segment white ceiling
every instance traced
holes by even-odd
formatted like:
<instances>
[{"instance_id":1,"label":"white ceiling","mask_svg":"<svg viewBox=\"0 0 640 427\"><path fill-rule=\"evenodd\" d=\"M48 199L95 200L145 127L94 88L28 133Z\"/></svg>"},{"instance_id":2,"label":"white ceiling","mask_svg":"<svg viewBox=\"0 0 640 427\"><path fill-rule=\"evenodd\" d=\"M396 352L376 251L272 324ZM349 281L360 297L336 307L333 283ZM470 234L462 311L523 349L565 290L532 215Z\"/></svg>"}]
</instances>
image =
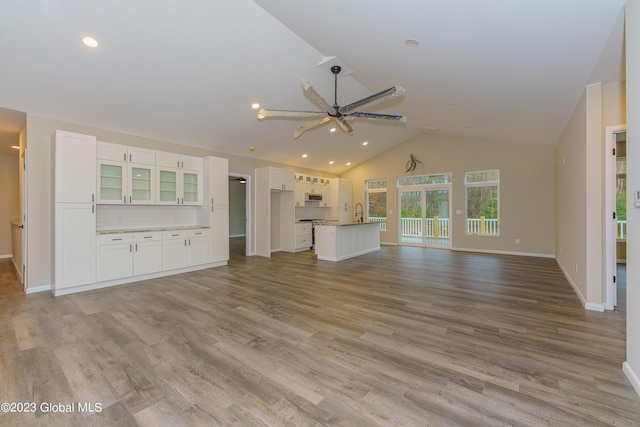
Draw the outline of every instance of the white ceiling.
<instances>
[{"instance_id":1,"label":"white ceiling","mask_svg":"<svg viewBox=\"0 0 640 427\"><path fill-rule=\"evenodd\" d=\"M24 115L6 114L12 110L76 123L309 168L339 173L353 166L423 132L459 135L512 143L555 144L585 87L590 82L623 80L623 0L399 0L394 2L371 0L326 0L314 2L295 0L112 0L103 2L80 0L4 1L0 18L0 116L24 122ZM303 95L299 77L309 81L325 99L333 103L333 75L318 63L332 56L354 73L339 79L338 103L343 105L397 84L408 90L403 98L373 107L375 112L405 114L408 124L354 121L354 136L330 132L327 124L293 139L293 130L306 121L273 119L259 121L249 105L258 101L264 108L315 110L315 105ZM80 43L83 35L95 36L101 45L93 51ZM0 119L0 136L18 131L4 120ZM407 37L419 40L417 48L404 45Z\"/></svg>"}]
</instances>

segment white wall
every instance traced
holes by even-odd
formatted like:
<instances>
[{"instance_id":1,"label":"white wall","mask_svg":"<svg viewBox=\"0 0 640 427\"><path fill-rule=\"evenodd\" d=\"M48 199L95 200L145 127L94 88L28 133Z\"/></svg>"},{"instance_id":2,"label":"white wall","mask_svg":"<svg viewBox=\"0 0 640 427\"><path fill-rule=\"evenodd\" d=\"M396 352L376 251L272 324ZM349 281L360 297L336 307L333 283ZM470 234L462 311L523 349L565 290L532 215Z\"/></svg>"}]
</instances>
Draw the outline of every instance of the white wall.
<instances>
[{"instance_id":1,"label":"white wall","mask_svg":"<svg viewBox=\"0 0 640 427\"><path fill-rule=\"evenodd\" d=\"M633 207L633 195L635 191L640 191L640 0L628 0L626 8L626 54L627 96L626 100L627 122L627 159L628 165L627 180L628 184L627 209L628 232L627 257L627 358L625 366L625 372L634 385L636 390L640 395L640 382L637 378L640 374L640 263L634 262L640 259L640 210Z\"/></svg>"},{"instance_id":2,"label":"white wall","mask_svg":"<svg viewBox=\"0 0 640 427\"><path fill-rule=\"evenodd\" d=\"M364 180L387 178L387 207L388 211L387 232L381 232L381 243L398 243L398 216L396 182L397 177L405 175L405 165L411 153L423 163L413 174L426 174L451 172L453 176L453 197L451 209L453 224L452 248L549 256L554 254L554 157L553 141L538 145L504 144L441 135L436 133L426 133L350 170L341 176L353 182L353 203L364 203ZM464 171L500 169L500 236L465 236L465 208ZM520 244L515 244L515 239L520 239ZM461 214L456 216L456 210L460 210Z\"/></svg>"}]
</instances>

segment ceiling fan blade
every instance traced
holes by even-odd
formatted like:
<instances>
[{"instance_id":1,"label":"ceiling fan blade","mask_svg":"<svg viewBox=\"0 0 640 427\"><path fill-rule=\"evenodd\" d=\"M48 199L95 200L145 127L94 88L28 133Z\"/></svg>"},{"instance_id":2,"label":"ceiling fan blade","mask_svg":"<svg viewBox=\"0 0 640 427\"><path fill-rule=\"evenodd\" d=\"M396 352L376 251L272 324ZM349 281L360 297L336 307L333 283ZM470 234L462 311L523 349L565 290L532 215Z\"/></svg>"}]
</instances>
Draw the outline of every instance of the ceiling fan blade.
<instances>
[{"instance_id":1,"label":"ceiling fan blade","mask_svg":"<svg viewBox=\"0 0 640 427\"><path fill-rule=\"evenodd\" d=\"M262 119L272 117L299 118L309 118L322 117L327 116L327 112L313 111L303 111L281 110L272 110L260 109L257 115L258 119Z\"/></svg>"},{"instance_id":2,"label":"ceiling fan blade","mask_svg":"<svg viewBox=\"0 0 640 427\"><path fill-rule=\"evenodd\" d=\"M344 131L350 135L354 134L353 133L353 129L350 125L346 120L345 117L336 118L339 127Z\"/></svg>"},{"instance_id":3,"label":"ceiling fan blade","mask_svg":"<svg viewBox=\"0 0 640 427\"><path fill-rule=\"evenodd\" d=\"M394 120L404 123L408 122L406 116L400 115L379 114L375 113L359 112L353 112L345 116L348 118L356 118L375 119L379 119Z\"/></svg>"},{"instance_id":4,"label":"ceiling fan blade","mask_svg":"<svg viewBox=\"0 0 640 427\"><path fill-rule=\"evenodd\" d=\"M308 123L298 128L294 131L294 138L296 139L306 131L321 125L328 122L331 118L330 116L326 116L324 117L319 119Z\"/></svg>"},{"instance_id":5,"label":"ceiling fan blade","mask_svg":"<svg viewBox=\"0 0 640 427\"><path fill-rule=\"evenodd\" d=\"M335 113L335 109L322 97L317 93L310 83L301 78L304 93L309 97L319 106L324 109L327 113L331 113L331 114Z\"/></svg>"},{"instance_id":6,"label":"ceiling fan blade","mask_svg":"<svg viewBox=\"0 0 640 427\"><path fill-rule=\"evenodd\" d=\"M360 100L341 107L337 110L342 114L350 114L356 110L366 106L367 107L383 102L389 99L394 97L398 97L404 95L405 89L399 86L395 86L364 98Z\"/></svg>"}]
</instances>

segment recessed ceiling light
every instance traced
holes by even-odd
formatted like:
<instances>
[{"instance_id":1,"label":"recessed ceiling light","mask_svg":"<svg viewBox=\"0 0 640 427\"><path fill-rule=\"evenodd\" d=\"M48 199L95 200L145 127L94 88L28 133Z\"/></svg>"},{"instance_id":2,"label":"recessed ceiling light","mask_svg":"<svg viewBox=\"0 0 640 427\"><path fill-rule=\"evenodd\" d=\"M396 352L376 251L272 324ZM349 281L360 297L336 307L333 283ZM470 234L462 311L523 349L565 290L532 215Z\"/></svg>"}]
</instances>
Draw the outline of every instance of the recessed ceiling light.
<instances>
[{"instance_id":1,"label":"recessed ceiling light","mask_svg":"<svg viewBox=\"0 0 640 427\"><path fill-rule=\"evenodd\" d=\"M20 146L12 145L11 148L14 149L20 149Z\"/></svg>"},{"instance_id":2,"label":"recessed ceiling light","mask_svg":"<svg viewBox=\"0 0 640 427\"><path fill-rule=\"evenodd\" d=\"M351 162L347 162L346 165L349 166L351 165Z\"/></svg>"},{"instance_id":3,"label":"recessed ceiling light","mask_svg":"<svg viewBox=\"0 0 640 427\"><path fill-rule=\"evenodd\" d=\"M368 145L368 141L365 141L361 144L364 146Z\"/></svg>"},{"instance_id":4,"label":"recessed ceiling light","mask_svg":"<svg viewBox=\"0 0 640 427\"><path fill-rule=\"evenodd\" d=\"M306 158L309 156L307 154L303 154L302 157L302 158Z\"/></svg>"},{"instance_id":5,"label":"recessed ceiling light","mask_svg":"<svg viewBox=\"0 0 640 427\"><path fill-rule=\"evenodd\" d=\"M410 47L416 47L419 45L419 41L418 41L415 39L409 38L404 41L405 45L409 46Z\"/></svg>"},{"instance_id":6,"label":"recessed ceiling light","mask_svg":"<svg viewBox=\"0 0 640 427\"><path fill-rule=\"evenodd\" d=\"M336 130L335 126L334 128L332 128L331 127L330 132L332 132L332 133L336 131Z\"/></svg>"},{"instance_id":7,"label":"recessed ceiling light","mask_svg":"<svg viewBox=\"0 0 640 427\"><path fill-rule=\"evenodd\" d=\"M331 165L334 164L334 163L333 159L332 161L329 161L330 166Z\"/></svg>"},{"instance_id":8,"label":"recessed ceiling light","mask_svg":"<svg viewBox=\"0 0 640 427\"><path fill-rule=\"evenodd\" d=\"M82 42L87 46L93 48L97 47L99 43L98 42L95 38L88 36L86 36L82 38Z\"/></svg>"},{"instance_id":9,"label":"recessed ceiling light","mask_svg":"<svg viewBox=\"0 0 640 427\"><path fill-rule=\"evenodd\" d=\"M260 106L260 104L258 103L254 103L250 106L254 109L258 109Z\"/></svg>"}]
</instances>

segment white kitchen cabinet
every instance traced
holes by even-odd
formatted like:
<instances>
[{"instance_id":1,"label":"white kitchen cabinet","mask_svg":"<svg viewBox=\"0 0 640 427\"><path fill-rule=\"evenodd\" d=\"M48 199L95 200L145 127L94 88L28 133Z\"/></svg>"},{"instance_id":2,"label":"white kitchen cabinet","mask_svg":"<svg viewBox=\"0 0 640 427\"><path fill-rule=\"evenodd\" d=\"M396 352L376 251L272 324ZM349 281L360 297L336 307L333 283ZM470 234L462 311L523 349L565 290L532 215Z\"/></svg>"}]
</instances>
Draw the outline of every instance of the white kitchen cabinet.
<instances>
[{"instance_id":1,"label":"white kitchen cabinet","mask_svg":"<svg viewBox=\"0 0 640 427\"><path fill-rule=\"evenodd\" d=\"M146 149L99 141L97 145L96 155L97 159L97 180L98 184L97 197L99 204L155 204L155 192L153 187L155 183L155 151Z\"/></svg>"},{"instance_id":2,"label":"white kitchen cabinet","mask_svg":"<svg viewBox=\"0 0 640 427\"><path fill-rule=\"evenodd\" d=\"M302 183L296 181L294 185L294 198L295 206L296 208L301 207L305 207L305 202L306 196L305 198L306 188L306 184Z\"/></svg>"},{"instance_id":3,"label":"white kitchen cabinet","mask_svg":"<svg viewBox=\"0 0 640 427\"><path fill-rule=\"evenodd\" d=\"M56 131L55 138L55 203L94 203L96 188L96 137L63 131Z\"/></svg>"},{"instance_id":4,"label":"white kitchen cabinet","mask_svg":"<svg viewBox=\"0 0 640 427\"><path fill-rule=\"evenodd\" d=\"M100 141L97 141L97 151L96 155L98 160L104 160L122 162L128 163L127 162L155 166L156 151L154 150Z\"/></svg>"},{"instance_id":5,"label":"white kitchen cabinet","mask_svg":"<svg viewBox=\"0 0 640 427\"><path fill-rule=\"evenodd\" d=\"M209 156L204 159L205 189L208 216L209 234L209 262L225 262L229 260L229 190L228 159Z\"/></svg>"},{"instance_id":6,"label":"white kitchen cabinet","mask_svg":"<svg viewBox=\"0 0 640 427\"><path fill-rule=\"evenodd\" d=\"M64 288L94 283L96 282L96 217L94 205L85 203L56 203L55 210L55 281L54 286L56 291Z\"/></svg>"},{"instance_id":7,"label":"white kitchen cabinet","mask_svg":"<svg viewBox=\"0 0 640 427\"><path fill-rule=\"evenodd\" d=\"M200 230L192 230L187 233L187 238L188 242L187 249L187 265L190 266L205 264L209 262L209 232L205 228Z\"/></svg>"},{"instance_id":8,"label":"white kitchen cabinet","mask_svg":"<svg viewBox=\"0 0 640 427\"><path fill-rule=\"evenodd\" d=\"M310 250L313 244L313 225L309 220L308 222L295 223L295 240L296 238L295 250L296 252L301 251Z\"/></svg>"},{"instance_id":9,"label":"white kitchen cabinet","mask_svg":"<svg viewBox=\"0 0 640 427\"><path fill-rule=\"evenodd\" d=\"M203 163L202 158L195 157L163 152L156 152L156 204L179 205L202 205L202 175Z\"/></svg>"},{"instance_id":10,"label":"white kitchen cabinet","mask_svg":"<svg viewBox=\"0 0 640 427\"><path fill-rule=\"evenodd\" d=\"M187 265L187 244L186 231L179 231L169 231L163 232L162 240L163 264L163 271L186 267Z\"/></svg>"},{"instance_id":11,"label":"white kitchen cabinet","mask_svg":"<svg viewBox=\"0 0 640 427\"><path fill-rule=\"evenodd\" d=\"M294 172L290 170L274 167L266 167L268 174L269 188L274 190L287 191L294 191Z\"/></svg>"},{"instance_id":12,"label":"white kitchen cabinet","mask_svg":"<svg viewBox=\"0 0 640 427\"><path fill-rule=\"evenodd\" d=\"M352 186L351 181L339 178L331 179L332 204L331 205L331 220L343 222L352 222L353 218L352 197Z\"/></svg>"},{"instance_id":13,"label":"white kitchen cabinet","mask_svg":"<svg viewBox=\"0 0 640 427\"><path fill-rule=\"evenodd\" d=\"M133 274L136 275L148 274L162 271L162 232L138 232L133 234Z\"/></svg>"},{"instance_id":14,"label":"white kitchen cabinet","mask_svg":"<svg viewBox=\"0 0 640 427\"><path fill-rule=\"evenodd\" d=\"M155 167L147 165L113 161L114 160L97 160L97 178L98 182L97 201L98 204L154 204L156 195L153 187L155 184Z\"/></svg>"},{"instance_id":15,"label":"white kitchen cabinet","mask_svg":"<svg viewBox=\"0 0 640 427\"><path fill-rule=\"evenodd\" d=\"M133 276L134 272L133 253L133 237L131 233L120 233L118 234L111 234L99 235L97 239L98 243L97 251L98 255L97 270L97 281L113 280Z\"/></svg>"},{"instance_id":16,"label":"white kitchen cabinet","mask_svg":"<svg viewBox=\"0 0 640 427\"><path fill-rule=\"evenodd\" d=\"M209 230L210 236L209 240L210 244L209 251L209 262L225 262L229 260L229 206L217 205L209 208Z\"/></svg>"},{"instance_id":17,"label":"white kitchen cabinet","mask_svg":"<svg viewBox=\"0 0 640 427\"><path fill-rule=\"evenodd\" d=\"M187 230L165 231L162 238L163 266L163 271L208 263L209 257L209 234L207 229L197 229L193 230Z\"/></svg>"},{"instance_id":18,"label":"white kitchen cabinet","mask_svg":"<svg viewBox=\"0 0 640 427\"><path fill-rule=\"evenodd\" d=\"M96 137L57 130L55 134L54 187L54 290L56 294L64 288L95 283L96 279L96 223L95 202L96 180Z\"/></svg>"}]
</instances>

